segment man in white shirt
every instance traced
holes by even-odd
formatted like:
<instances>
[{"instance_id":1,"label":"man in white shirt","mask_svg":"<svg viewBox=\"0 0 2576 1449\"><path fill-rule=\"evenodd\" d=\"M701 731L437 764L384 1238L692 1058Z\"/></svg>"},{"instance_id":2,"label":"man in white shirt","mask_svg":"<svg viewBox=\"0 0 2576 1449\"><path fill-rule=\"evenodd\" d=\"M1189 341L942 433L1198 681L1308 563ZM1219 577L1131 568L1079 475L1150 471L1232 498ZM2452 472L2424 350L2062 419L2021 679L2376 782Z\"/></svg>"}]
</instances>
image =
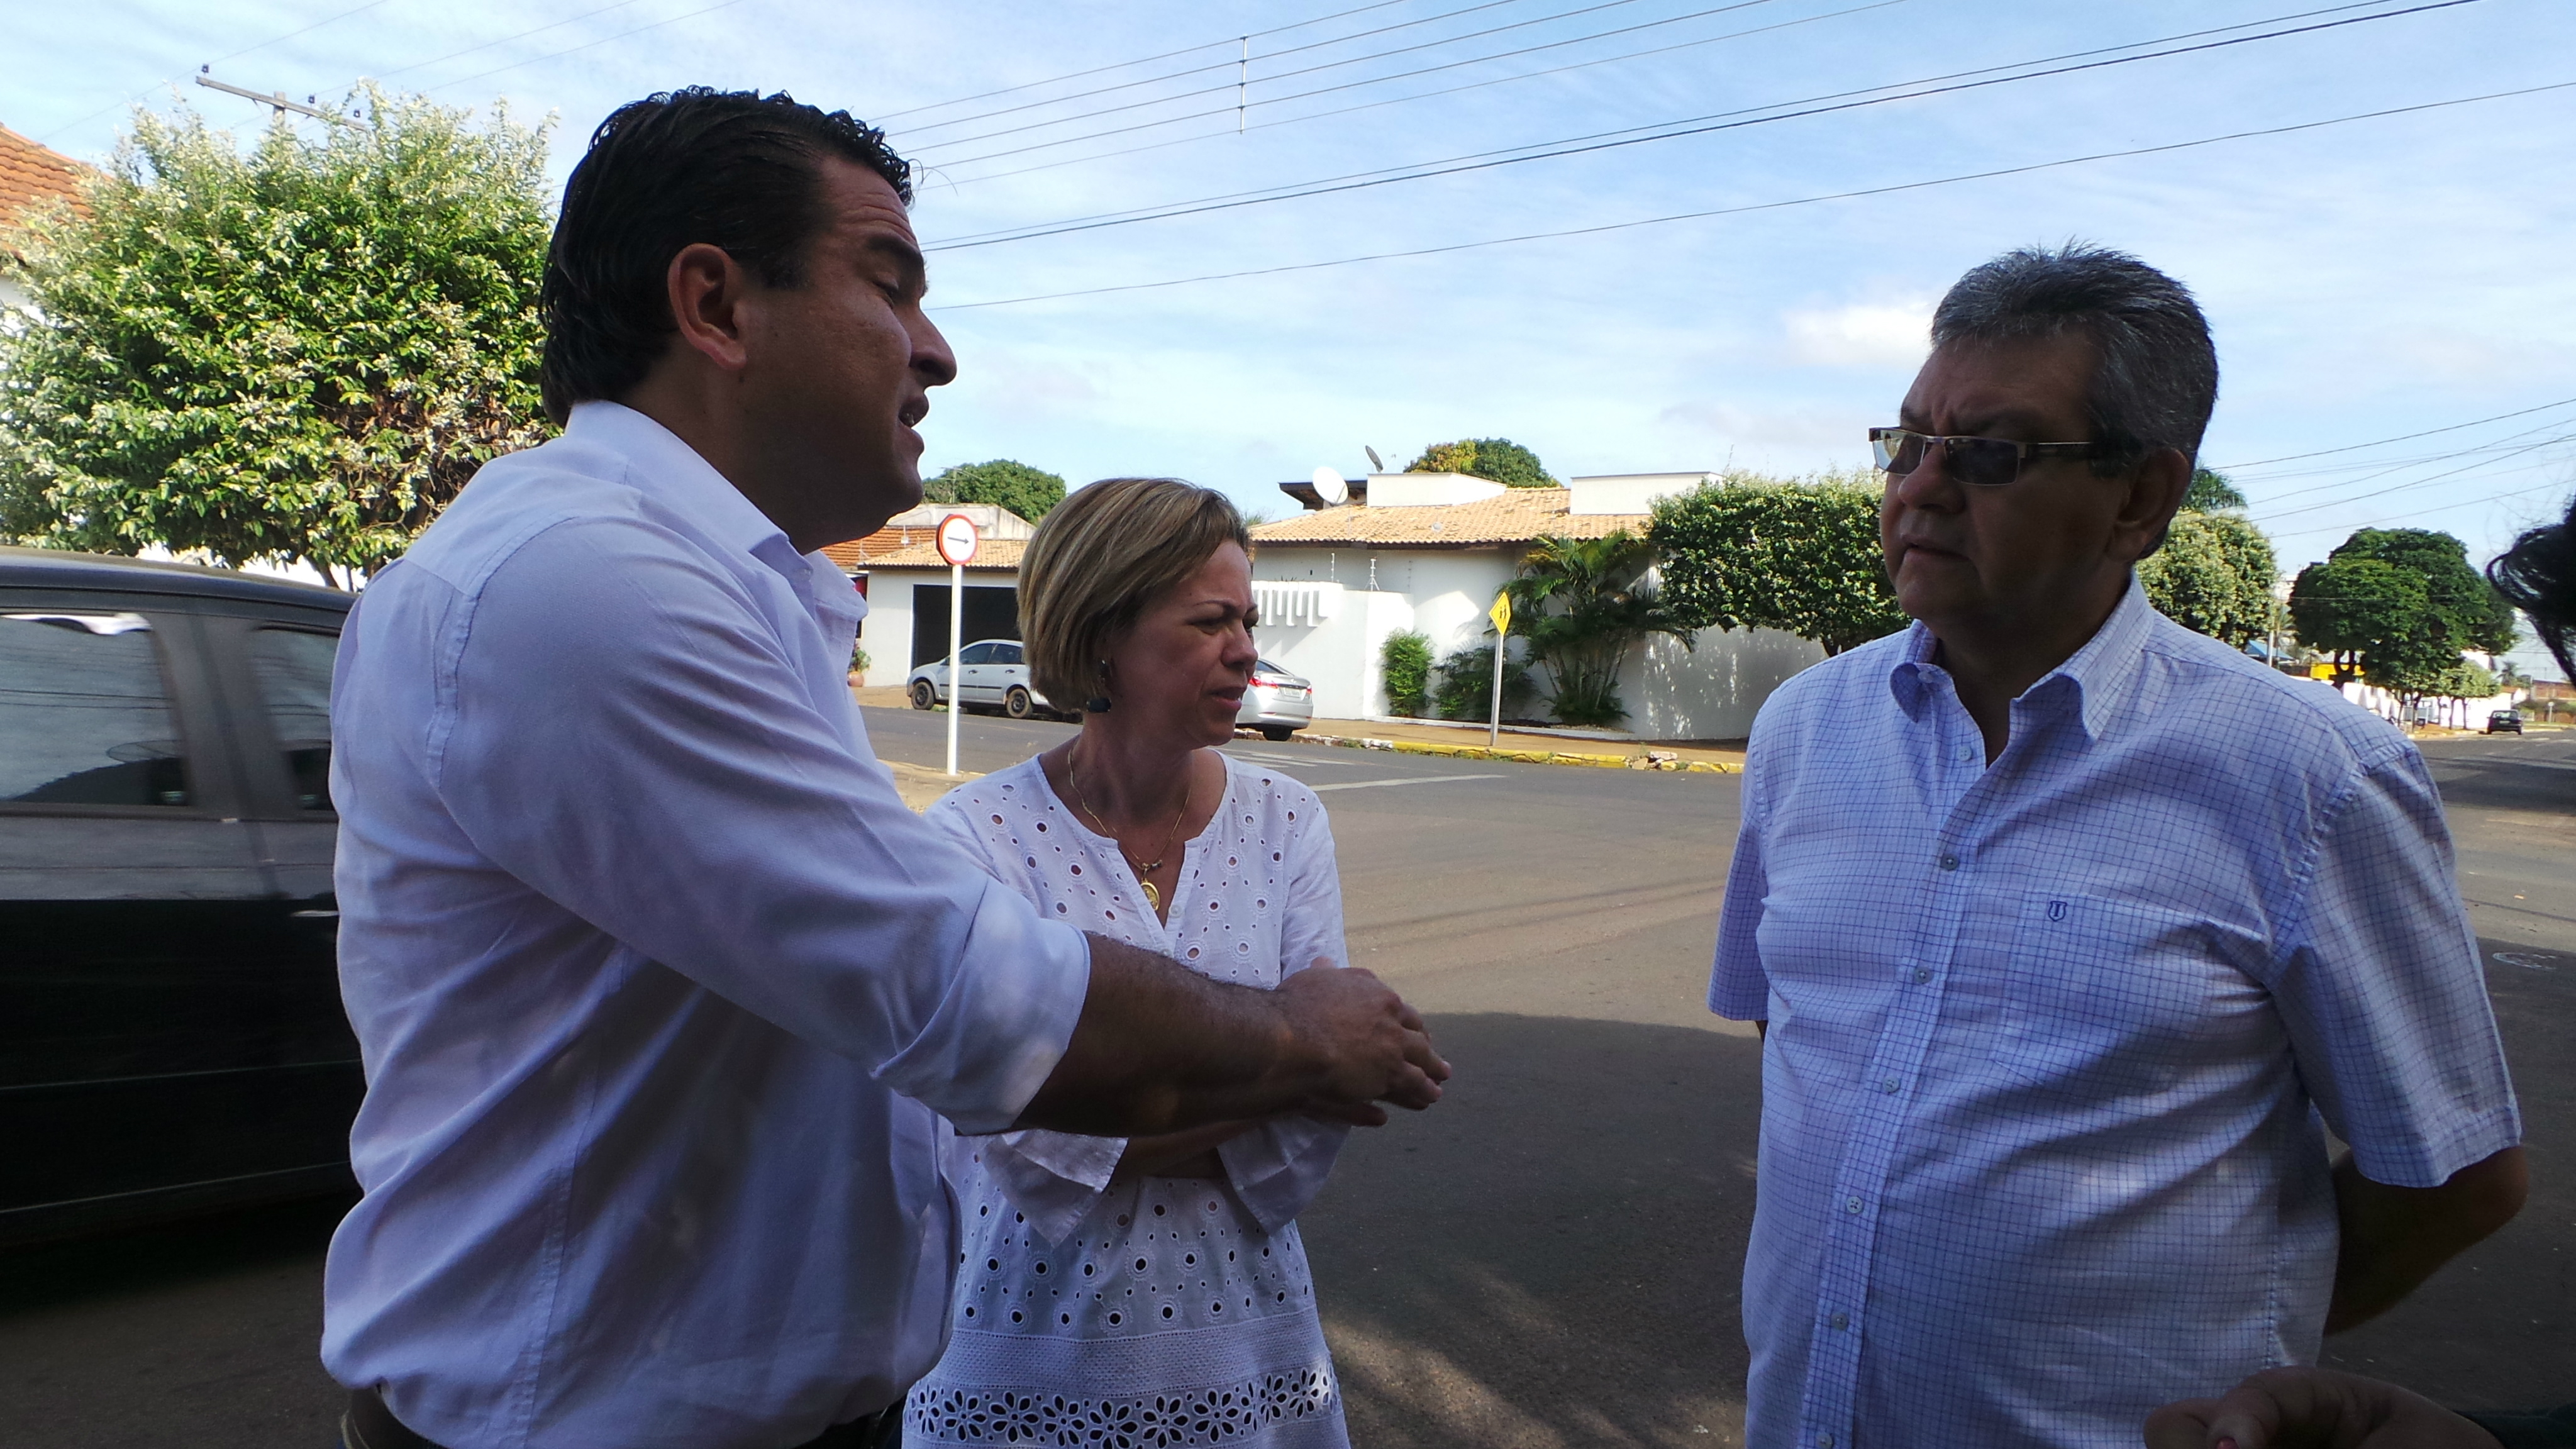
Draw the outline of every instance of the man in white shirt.
<instances>
[{"instance_id":1,"label":"man in white shirt","mask_svg":"<svg viewBox=\"0 0 2576 1449\"><path fill-rule=\"evenodd\" d=\"M2518 1121L2432 781L2402 735L2318 685L2285 677L2154 612L2132 577L2178 508L2217 389L2204 317L2181 285L2125 255L2080 246L2013 253L1969 272L1936 311L1932 351L1892 428L1877 429L1886 567L1913 628L1825 661L1777 691L1755 725L1709 1000L1719 1014L1765 1023L1758 1200L1745 1277L1749 1443L1769 1449L2134 1446L2150 1409L2265 1367L2313 1360L2322 1334L2372 1317L2516 1212L2524 1195ZM2330 1161L2324 1128L2351 1145Z\"/></svg>"},{"instance_id":2,"label":"man in white shirt","mask_svg":"<svg viewBox=\"0 0 2576 1449\"><path fill-rule=\"evenodd\" d=\"M956 364L922 311L923 262L906 220L908 169L870 128L787 100L696 90L649 98L611 116L570 180L547 271L544 395L564 437L489 464L404 559L375 578L345 630L333 699L342 983L369 1077L351 1148L365 1196L334 1237L326 1278L325 1366L354 1392L343 1435L352 1446L764 1449L894 1443L901 1395L940 1355L956 1231L935 1163L941 1116L972 1133L1025 1125L1129 1134L1295 1110L1380 1123L1379 1101L1426 1107L1447 1074L1412 1012L1364 971L1305 970L1275 993L1223 986L1159 958L1043 919L907 811L870 749L844 679L862 602L816 549L869 532L919 497L917 423Z\"/></svg>"}]
</instances>

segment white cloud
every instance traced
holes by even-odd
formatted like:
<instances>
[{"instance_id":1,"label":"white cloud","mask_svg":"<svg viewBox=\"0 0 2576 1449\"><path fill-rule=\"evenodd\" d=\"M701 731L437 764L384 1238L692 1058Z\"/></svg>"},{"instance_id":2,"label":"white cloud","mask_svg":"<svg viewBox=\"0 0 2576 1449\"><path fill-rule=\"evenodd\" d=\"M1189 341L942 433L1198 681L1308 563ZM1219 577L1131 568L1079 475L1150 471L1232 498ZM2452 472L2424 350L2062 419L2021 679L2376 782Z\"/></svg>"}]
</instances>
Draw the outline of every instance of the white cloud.
<instances>
[{"instance_id":1,"label":"white cloud","mask_svg":"<svg viewBox=\"0 0 2576 1449\"><path fill-rule=\"evenodd\" d=\"M1928 351L1928 331L1935 301L1927 298L1880 304L1856 304L1827 309L1794 310L1782 315L1790 361L1812 365L1849 367L1918 364Z\"/></svg>"}]
</instances>

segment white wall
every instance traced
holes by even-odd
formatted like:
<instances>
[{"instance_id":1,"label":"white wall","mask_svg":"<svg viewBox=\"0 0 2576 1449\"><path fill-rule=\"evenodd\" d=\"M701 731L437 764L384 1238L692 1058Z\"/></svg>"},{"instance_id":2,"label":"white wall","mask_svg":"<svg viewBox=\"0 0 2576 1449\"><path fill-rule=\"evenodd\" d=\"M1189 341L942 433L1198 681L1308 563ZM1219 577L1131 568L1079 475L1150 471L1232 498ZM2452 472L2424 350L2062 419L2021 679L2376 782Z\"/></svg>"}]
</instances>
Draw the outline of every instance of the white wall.
<instances>
[{"instance_id":1,"label":"white wall","mask_svg":"<svg viewBox=\"0 0 2576 1449\"><path fill-rule=\"evenodd\" d=\"M870 569L868 611L862 623L859 642L870 658L862 683L868 686L902 686L909 674L913 624L912 591L917 584L947 588L951 579L947 567ZM964 571L967 586L1015 586L1017 571L970 567Z\"/></svg>"},{"instance_id":2,"label":"white wall","mask_svg":"<svg viewBox=\"0 0 2576 1449\"><path fill-rule=\"evenodd\" d=\"M1707 473L1666 473L1658 474L1600 475L1577 477L1568 480L1570 515L1641 515L1649 513L1655 500L1691 492L1719 476Z\"/></svg>"},{"instance_id":3,"label":"white wall","mask_svg":"<svg viewBox=\"0 0 2576 1449\"><path fill-rule=\"evenodd\" d=\"M1621 669L1618 688L1630 714L1627 729L1647 739L1744 739L1761 705L1782 682L1825 658L1822 646L1780 631L1700 629L1687 649L1679 639L1656 635L1632 653Z\"/></svg>"}]
</instances>

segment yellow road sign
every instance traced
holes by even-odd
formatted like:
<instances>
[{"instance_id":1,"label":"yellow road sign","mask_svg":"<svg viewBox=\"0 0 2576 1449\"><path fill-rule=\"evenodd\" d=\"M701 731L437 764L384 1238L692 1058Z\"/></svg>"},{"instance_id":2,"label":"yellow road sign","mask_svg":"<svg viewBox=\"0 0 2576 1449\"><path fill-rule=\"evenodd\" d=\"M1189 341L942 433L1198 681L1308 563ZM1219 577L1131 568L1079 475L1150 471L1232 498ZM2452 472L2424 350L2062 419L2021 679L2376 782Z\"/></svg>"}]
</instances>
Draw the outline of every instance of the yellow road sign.
<instances>
[{"instance_id":1,"label":"yellow road sign","mask_svg":"<svg viewBox=\"0 0 2576 1449\"><path fill-rule=\"evenodd\" d=\"M1499 593L1488 614L1499 635L1507 633L1511 617L1511 603L1509 593Z\"/></svg>"}]
</instances>

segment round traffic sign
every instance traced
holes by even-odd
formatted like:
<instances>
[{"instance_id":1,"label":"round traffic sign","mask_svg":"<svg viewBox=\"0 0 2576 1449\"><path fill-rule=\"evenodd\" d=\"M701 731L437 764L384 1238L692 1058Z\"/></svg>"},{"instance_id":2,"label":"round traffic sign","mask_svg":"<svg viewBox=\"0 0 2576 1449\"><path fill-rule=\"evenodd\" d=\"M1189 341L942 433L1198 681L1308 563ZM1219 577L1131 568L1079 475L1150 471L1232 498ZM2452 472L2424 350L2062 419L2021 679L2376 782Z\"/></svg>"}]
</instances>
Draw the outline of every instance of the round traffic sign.
<instances>
[{"instance_id":1,"label":"round traffic sign","mask_svg":"<svg viewBox=\"0 0 2576 1449\"><path fill-rule=\"evenodd\" d=\"M977 530L971 519L962 514L951 514L942 519L937 530L936 540L939 555L951 565L962 566L971 562L977 551L979 540Z\"/></svg>"}]
</instances>

